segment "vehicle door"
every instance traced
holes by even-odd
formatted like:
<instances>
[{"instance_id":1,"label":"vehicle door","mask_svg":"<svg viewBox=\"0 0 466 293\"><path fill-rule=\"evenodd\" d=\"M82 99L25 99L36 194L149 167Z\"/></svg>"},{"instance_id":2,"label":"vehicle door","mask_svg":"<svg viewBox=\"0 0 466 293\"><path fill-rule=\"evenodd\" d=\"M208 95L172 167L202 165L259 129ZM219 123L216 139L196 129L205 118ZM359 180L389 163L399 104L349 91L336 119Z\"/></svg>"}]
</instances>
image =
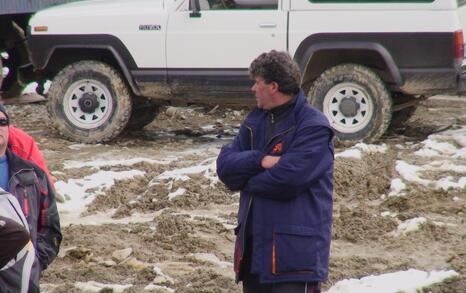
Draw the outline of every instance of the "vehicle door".
<instances>
[{"instance_id":1,"label":"vehicle door","mask_svg":"<svg viewBox=\"0 0 466 293\"><path fill-rule=\"evenodd\" d=\"M279 8L279 0L179 0L179 4L169 16L167 31L167 64L168 80L175 92L180 91L187 92L199 89L214 91L249 91L252 84L248 75L248 69L251 62L260 54L272 50L286 50L286 40L287 12ZM199 6L199 14L193 14L191 8L194 4Z\"/></svg>"}]
</instances>

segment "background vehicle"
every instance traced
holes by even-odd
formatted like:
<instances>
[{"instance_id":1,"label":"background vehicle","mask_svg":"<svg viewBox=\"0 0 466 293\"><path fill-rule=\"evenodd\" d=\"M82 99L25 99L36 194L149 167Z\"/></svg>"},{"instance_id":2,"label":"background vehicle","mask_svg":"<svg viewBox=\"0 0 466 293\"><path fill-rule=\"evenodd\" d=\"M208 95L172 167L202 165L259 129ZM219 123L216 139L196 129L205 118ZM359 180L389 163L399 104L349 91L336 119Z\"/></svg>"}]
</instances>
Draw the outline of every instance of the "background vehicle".
<instances>
[{"instance_id":1,"label":"background vehicle","mask_svg":"<svg viewBox=\"0 0 466 293\"><path fill-rule=\"evenodd\" d=\"M283 0L251 1L158 0L109 1L102 0L71 3L44 10L36 14L30 21L31 31L28 41L34 66L41 79L53 79L49 94L48 108L56 126L62 134L71 139L89 143L110 140L128 127L141 128L155 117L157 105L178 102L243 103L251 98L248 68L251 61L261 53L272 49L288 51L298 63L303 73L302 86L308 95L311 103L322 110L329 119L339 138L345 140L375 140L383 134L391 123L400 123L413 113L420 98L440 93L456 93L463 90L461 67L464 55L463 33L459 25L456 0L420 0L397 3L387 0L352 1L314 0Z\"/></svg>"},{"instance_id":2,"label":"background vehicle","mask_svg":"<svg viewBox=\"0 0 466 293\"><path fill-rule=\"evenodd\" d=\"M27 82L33 80L32 71L32 67L29 59L25 37L29 20L33 13L48 6L69 2L74 0L0 0L0 52L3 52L0 61L0 95L5 99L15 97L19 95ZM5 77L1 73L3 72L2 68L5 68Z\"/></svg>"}]
</instances>

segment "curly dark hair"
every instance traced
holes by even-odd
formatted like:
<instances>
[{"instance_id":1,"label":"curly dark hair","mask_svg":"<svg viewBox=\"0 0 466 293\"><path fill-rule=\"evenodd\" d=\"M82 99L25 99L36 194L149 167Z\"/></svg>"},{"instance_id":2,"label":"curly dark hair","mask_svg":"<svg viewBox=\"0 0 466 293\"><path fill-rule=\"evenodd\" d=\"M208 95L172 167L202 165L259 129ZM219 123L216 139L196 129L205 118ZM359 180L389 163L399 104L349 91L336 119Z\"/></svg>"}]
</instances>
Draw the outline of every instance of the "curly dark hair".
<instances>
[{"instance_id":1,"label":"curly dark hair","mask_svg":"<svg viewBox=\"0 0 466 293\"><path fill-rule=\"evenodd\" d=\"M274 50L267 53L263 53L256 58L251 64L249 68L249 73L251 78L260 77L268 84L275 81L278 85L280 93L281 92L288 95L297 95L300 89L301 74L298 66L287 52L281 52Z\"/></svg>"}]
</instances>

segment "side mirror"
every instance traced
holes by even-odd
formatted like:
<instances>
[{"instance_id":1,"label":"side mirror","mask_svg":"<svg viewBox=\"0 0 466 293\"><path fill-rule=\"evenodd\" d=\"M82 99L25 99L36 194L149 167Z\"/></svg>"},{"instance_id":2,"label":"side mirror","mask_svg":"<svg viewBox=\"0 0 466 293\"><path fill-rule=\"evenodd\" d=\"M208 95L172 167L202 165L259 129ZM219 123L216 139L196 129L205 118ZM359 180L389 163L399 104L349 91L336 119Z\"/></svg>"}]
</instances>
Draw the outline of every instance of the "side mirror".
<instances>
[{"instance_id":1,"label":"side mirror","mask_svg":"<svg viewBox=\"0 0 466 293\"><path fill-rule=\"evenodd\" d=\"M190 0L190 5L191 13L188 15L191 17L200 17L201 15L200 11L200 7L199 0Z\"/></svg>"}]
</instances>

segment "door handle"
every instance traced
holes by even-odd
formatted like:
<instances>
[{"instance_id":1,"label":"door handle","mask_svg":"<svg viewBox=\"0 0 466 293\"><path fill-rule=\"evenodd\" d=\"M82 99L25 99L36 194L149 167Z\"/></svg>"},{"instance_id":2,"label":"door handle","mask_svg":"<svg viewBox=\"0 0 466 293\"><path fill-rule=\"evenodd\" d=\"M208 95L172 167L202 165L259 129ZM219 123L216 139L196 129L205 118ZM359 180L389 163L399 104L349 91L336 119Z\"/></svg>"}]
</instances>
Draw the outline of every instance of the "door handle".
<instances>
[{"instance_id":1,"label":"door handle","mask_svg":"<svg viewBox=\"0 0 466 293\"><path fill-rule=\"evenodd\" d=\"M258 27L263 28L276 28L277 25L273 23L263 23L258 25L260 26Z\"/></svg>"}]
</instances>

